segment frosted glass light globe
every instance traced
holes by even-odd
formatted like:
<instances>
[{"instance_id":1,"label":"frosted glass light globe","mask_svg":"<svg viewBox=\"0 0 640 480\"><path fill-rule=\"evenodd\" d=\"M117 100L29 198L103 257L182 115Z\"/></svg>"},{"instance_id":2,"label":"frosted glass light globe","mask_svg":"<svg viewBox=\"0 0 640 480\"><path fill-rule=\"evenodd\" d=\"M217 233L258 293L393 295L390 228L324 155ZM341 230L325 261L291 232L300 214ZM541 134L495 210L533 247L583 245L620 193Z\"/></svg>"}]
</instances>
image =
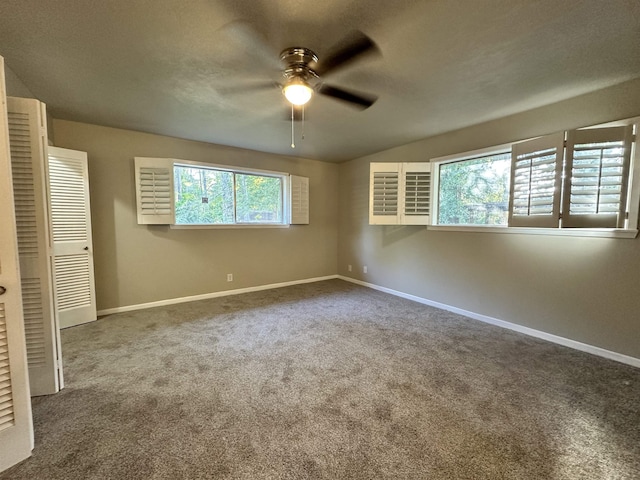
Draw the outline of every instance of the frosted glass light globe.
<instances>
[{"instance_id":1,"label":"frosted glass light globe","mask_svg":"<svg viewBox=\"0 0 640 480\"><path fill-rule=\"evenodd\" d=\"M302 80L298 80L288 84L283 88L283 92L288 101L294 105L303 105L307 103L312 97L313 91L309 85Z\"/></svg>"}]
</instances>

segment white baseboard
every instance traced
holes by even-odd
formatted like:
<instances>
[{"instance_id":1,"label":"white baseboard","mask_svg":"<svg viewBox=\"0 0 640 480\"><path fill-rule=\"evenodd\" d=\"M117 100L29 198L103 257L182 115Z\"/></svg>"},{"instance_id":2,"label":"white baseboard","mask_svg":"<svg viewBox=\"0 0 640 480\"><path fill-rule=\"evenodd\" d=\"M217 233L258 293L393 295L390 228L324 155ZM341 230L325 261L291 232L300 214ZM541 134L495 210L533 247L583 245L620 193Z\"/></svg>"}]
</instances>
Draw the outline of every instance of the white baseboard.
<instances>
[{"instance_id":1,"label":"white baseboard","mask_svg":"<svg viewBox=\"0 0 640 480\"><path fill-rule=\"evenodd\" d=\"M98 316L102 316L131 311L155 307L195 301L214 298L234 295L265 290L278 288L301 284L336 279L340 277L337 275L329 275L331 276L318 277L292 281L272 284L263 285L238 289L222 291L184 297L174 298L152 302L145 303L100 310L97 313Z\"/></svg>"},{"instance_id":2,"label":"white baseboard","mask_svg":"<svg viewBox=\"0 0 640 480\"><path fill-rule=\"evenodd\" d=\"M486 323L511 330L561 345L640 368L640 359L594 346L527 327L455 307L391 289L341 275L336 276L343 280L387 293L458 314Z\"/></svg>"}]
</instances>

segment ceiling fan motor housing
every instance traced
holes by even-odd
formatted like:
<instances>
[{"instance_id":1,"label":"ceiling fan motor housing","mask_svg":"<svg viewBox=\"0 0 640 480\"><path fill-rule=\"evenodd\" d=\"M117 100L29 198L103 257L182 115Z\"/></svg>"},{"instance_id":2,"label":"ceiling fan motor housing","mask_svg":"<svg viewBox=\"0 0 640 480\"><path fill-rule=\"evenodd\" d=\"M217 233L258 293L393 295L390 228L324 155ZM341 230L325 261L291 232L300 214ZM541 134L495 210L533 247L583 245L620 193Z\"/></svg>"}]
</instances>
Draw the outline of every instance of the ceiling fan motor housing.
<instances>
[{"instance_id":1,"label":"ceiling fan motor housing","mask_svg":"<svg viewBox=\"0 0 640 480\"><path fill-rule=\"evenodd\" d=\"M314 69L317 65L318 59L317 55L311 50L303 47L291 47L282 51L280 55L281 60L285 66L283 74L285 79L289 80L296 77L304 80L308 82L312 82L319 78Z\"/></svg>"}]
</instances>

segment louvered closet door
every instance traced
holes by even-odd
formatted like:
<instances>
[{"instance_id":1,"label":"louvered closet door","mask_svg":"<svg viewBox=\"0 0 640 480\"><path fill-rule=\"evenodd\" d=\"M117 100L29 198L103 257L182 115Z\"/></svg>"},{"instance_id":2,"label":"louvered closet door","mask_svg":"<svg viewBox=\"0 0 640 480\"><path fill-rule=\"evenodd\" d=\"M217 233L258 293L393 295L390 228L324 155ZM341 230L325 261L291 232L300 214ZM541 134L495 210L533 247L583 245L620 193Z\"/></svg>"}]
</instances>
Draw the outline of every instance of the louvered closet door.
<instances>
[{"instance_id":1,"label":"louvered closet door","mask_svg":"<svg viewBox=\"0 0 640 480\"><path fill-rule=\"evenodd\" d=\"M50 215L52 245L52 265L55 294L55 306L61 328L68 327L97 320L96 310L89 196L87 153L53 147L49 147L48 164Z\"/></svg>"},{"instance_id":2,"label":"louvered closet door","mask_svg":"<svg viewBox=\"0 0 640 480\"><path fill-rule=\"evenodd\" d=\"M22 319L23 315L18 267L18 252L11 178L11 167L10 163L4 83L4 63L0 56L0 220L2 224L0 231L0 287L0 472L30 456L33 445L33 433L26 358L26 344Z\"/></svg>"},{"instance_id":3,"label":"louvered closet door","mask_svg":"<svg viewBox=\"0 0 640 480\"><path fill-rule=\"evenodd\" d=\"M49 230L47 210L45 165L47 137L46 132L46 116L44 104L34 99L15 98L9 97L7 101L13 183L17 230L25 330L30 387L32 396L46 395L58 392L62 384L62 370L58 371L59 361L59 330L54 317L53 302L53 290L49 254Z\"/></svg>"}]
</instances>

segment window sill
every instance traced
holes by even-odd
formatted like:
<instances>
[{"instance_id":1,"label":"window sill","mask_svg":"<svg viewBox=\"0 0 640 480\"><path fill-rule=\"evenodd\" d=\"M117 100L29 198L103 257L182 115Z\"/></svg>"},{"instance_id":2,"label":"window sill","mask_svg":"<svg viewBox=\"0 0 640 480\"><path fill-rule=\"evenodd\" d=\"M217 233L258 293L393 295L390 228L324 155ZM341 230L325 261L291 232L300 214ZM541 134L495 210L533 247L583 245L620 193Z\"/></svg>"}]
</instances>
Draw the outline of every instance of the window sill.
<instances>
[{"instance_id":1,"label":"window sill","mask_svg":"<svg viewBox=\"0 0 640 480\"><path fill-rule=\"evenodd\" d=\"M172 229L256 229L289 228L290 224L244 224L222 225L198 224L192 224L184 225L173 224L169 226Z\"/></svg>"},{"instance_id":2,"label":"window sill","mask_svg":"<svg viewBox=\"0 0 640 480\"><path fill-rule=\"evenodd\" d=\"M428 225L428 230L441 231L480 232L508 234L546 235L557 236L590 237L611 238L636 238L638 231L637 229L588 229L582 228L580 229L542 228L510 227L496 226L487 226L475 225L471 226L461 225Z\"/></svg>"}]
</instances>

